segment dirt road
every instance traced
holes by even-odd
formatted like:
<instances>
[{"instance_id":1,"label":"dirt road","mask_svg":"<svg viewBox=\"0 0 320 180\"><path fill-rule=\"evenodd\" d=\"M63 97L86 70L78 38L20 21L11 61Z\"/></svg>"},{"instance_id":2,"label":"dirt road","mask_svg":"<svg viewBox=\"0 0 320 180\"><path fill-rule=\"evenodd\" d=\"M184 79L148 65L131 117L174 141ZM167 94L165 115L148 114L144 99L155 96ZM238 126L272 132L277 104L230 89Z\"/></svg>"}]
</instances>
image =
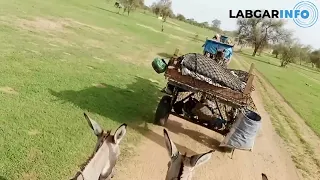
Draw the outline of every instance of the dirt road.
<instances>
[{"instance_id":1,"label":"dirt road","mask_svg":"<svg viewBox=\"0 0 320 180\"><path fill-rule=\"evenodd\" d=\"M252 95L255 103L263 121L262 128L259 132L253 152L239 151L235 151L233 159L230 158L231 153L220 152L217 147L223 137L214 132L188 122L174 116L170 116L166 129L169 130L169 135L176 144L181 153L187 152L189 155L205 152L211 149L216 149L210 161L196 169L194 179L203 180L261 180L261 173L267 174L270 180L298 180L299 178L296 169L284 144L280 138L275 132L268 114L265 110L258 91L254 91ZM160 127L148 124L150 131L143 139L140 145L136 149L138 155L122 163L117 169L117 174L114 180L161 180L165 178L169 158L166 149L164 148L163 127Z\"/></svg>"}]
</instances>

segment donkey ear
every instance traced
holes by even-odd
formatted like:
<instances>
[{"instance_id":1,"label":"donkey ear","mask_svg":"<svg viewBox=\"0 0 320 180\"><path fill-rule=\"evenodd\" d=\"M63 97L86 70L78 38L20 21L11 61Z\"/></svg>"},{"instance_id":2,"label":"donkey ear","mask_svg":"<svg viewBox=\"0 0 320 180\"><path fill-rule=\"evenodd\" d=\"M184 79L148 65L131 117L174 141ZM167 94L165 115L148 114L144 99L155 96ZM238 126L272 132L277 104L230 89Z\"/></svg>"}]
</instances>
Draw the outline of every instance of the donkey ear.
<instances>
[{"instance_id":1,"label":"donkey ear","mask_svg":"<svg viewBox=\"0 0 320 180\"><path fill-rule=\"evenodd\" d=\"M262 180L268 180L268 178L263 172L262 175Z\"/></svg>"},{"instance_id":2,"label":"donkey ear","mask_svg":"<svg viewBox=\"0 0 320 180\"><path fill-rule=\"evenodd\" d=\"M190 164L192 167L196 167L201 165L205 163L211 158L212 152L214 152L213 150L209 150L211 151L201 154L195 155L191 157Z\"/></svg>"},{"instance_id":3,"label":"donkey ear","mask_svg":"<svg viewBox=\"0 0 320 180\"><path fill-rule=\"evenodd\" d=\"M115 132L114 137L114 142L115 144L119 144L124 136L125 136L126 132L127 124L123 123L125 124L123 124L120 126L118 128Z\"/></svg>"},{"instance_id":4,"label":"donkey ear","mask_svg":"<svg viewBox=\"0 0 320 180\"><path fill-rule=\"evenodd\" d=\"M178 151L175 145L171 140L166 130L164 128L164 136L166 148L170 157L172 157L178 155Z\"/></svg>"},{"instance_id":5,"label":"donkey ear","mask_svg":"<svg viewBox=\"0 0 320 180\"><path fill-rule=\"evenodd\" d=\"M84 114L85 118L87 121L89 125L94 132L96 136L97 136L101 135L103 131L99 124L95 121L90 118L85 112Z\"/></svg>"}]
</instances>

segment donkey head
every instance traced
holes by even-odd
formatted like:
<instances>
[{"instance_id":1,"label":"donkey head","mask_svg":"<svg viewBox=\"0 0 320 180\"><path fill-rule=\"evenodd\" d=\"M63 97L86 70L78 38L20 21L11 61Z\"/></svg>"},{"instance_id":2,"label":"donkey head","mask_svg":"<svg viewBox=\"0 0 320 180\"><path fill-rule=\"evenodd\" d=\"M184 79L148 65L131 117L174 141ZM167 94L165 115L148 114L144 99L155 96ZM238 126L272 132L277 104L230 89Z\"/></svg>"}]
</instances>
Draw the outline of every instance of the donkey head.
<instances>
[{"instance_id":1,"label":"donkey head","mask_svg":"<svg viewBox=\"0 0 320 180\"><path fill-rule=\"evenodd\" d=\"M268 180L267 176L266 175L262 173L262 180Z\"/></svg>"},{"instance_id":2,"label":"donkey head","mask_svg":"<svg viewBox=\"0 0 320 180\"><path fill-rule=\"evenodd\" d=\"M166 130L164 128L164 136L166 148L168 151L170 158L170 160L168 164L168 168L166 178L166 180L191 180L192 178L193 172L195 168L205 163L211 158L211 154L213 150L210 151L202 154L192 155L194 156L189 157L185 154L186 155L182 155L178 150L175 145L170 139L168 134Z\"/></svg>"},{"instance_id":3,"label":"donkey head","mask_svg":"<svg viewBox=\"0 0 320 180\"><path fill-rule=\"evenodd\" d=\"M82 173L81 172L82 176L91 176L89 177L96 176L100 178L96 180L104 180L109 179L113 177L113 170L116 164L116 162L120 154L120 150L119 145L126 133L126 129L127 125L123 124L115 131L114 135L111 135L111 131L104 131L97 122L92 119L85 113L84 114L85 118L96 136L97 136L97 140L96 145L92 154L85 164L84 163L81 169ZM89 174L97 171L101 174L93 175ZM100 162L90 162L96 160ZM89 171L90 173L84 174ZM100 157L94 157L98 155ZM80 176L79 174L75 176ZM91 169L95 169L94 171Z\"/></svg>"}]
</instances>

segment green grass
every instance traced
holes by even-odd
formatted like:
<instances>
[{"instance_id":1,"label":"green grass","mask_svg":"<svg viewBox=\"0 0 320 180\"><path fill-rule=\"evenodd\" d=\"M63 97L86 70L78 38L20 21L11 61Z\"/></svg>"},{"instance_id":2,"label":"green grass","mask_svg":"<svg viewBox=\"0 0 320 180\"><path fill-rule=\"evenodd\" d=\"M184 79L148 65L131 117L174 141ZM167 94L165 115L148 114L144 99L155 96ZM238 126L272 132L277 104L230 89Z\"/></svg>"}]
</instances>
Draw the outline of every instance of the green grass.
<instances>
[{"instance_id":1,"label":"green grass","mask_svg":"<svg viewBox=\"0 0 320 180\"><path fill-rule=\"evenodd\" d=\"M276 89L284 98L306 122L319 136L320 134L320 123L318 117L320 117L320 108L319 110L320 102L320 73L313 69L304 67L294 64L292 64L285 68L280 67L280 60L272 57L272 56L265 54L261 56L252 57L250 51L246 51L240 55L246 61L250 63L255 63L257 70L262 73L265 77Z\"/></svg>"},{"instance_id":2,"label":"green grass","mask_svg":"<svg viewBox=\"0 0 320 180\"><path fill-rule=\"evenodd\" d=\"M163 75L156 74L151 67L151 62L154 57L173 53L175 48L179 48L183 52L201 52L202 43L190 40L194 33L198 33L202 39L212 36L213 32L173 20L165 24L165 33L160 32L161 22L149 13L145 14L139 11L135 12L129 17L117 14L112 5L99 0L88 1L82 0L52 0L48 1L32 0L19 1L15 0L10 1L0 0L0 6L3 7L0 13L0 76L0 133L0 179L39 179L44 180L55 179L68 179L74 174L78 166L87 158L94 146L95 138L83 117L82 112L87 112L101 124L105 129L115 128L121 123L128 123L130 128L122 146L129 149L129 143L136 144L141 136L142 131L134 127L146 121L152 122L154 111L161 95L159 91L164 85L165 81Z\"/></svg>"}]
</instances>

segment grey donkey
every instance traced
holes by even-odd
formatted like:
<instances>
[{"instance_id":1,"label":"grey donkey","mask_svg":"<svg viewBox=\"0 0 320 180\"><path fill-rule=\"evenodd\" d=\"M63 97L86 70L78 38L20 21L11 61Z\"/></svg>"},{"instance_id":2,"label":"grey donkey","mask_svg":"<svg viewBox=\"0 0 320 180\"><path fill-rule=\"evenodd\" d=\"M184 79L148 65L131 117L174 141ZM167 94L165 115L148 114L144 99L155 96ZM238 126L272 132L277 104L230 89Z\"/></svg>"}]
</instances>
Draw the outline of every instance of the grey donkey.
<instances>
[{"instance_id":1,"label":"grey donkey","mask_svg":"<svg viewBox=\"0 0 320 180\"><path fill-rule=\"evenodd\" d=\"M189 158L186 154L182 155L178 150L175 145L171 140L166 130L164 128L164 136L166 148L169 154L170 160L168 164L168 168L166 178L165 180L191 180L194 172L194 169L199 166L207 162L211 157L213 150L211 150L205 153L201 154L194 155L190 157Z\"/></svg>"},{"instance_id":2,"label":"grey donkey","mask_svg":"<svg viewBox=\"0 0 320 180\"><path fill-rule=\"evenodd\" d=\"M81 165L80 171L76 173L76 175L70 180L107 180L111 179L114 175L114 168L116 164L118 158L120 154L120 150L119 145L124 136L125 136L126 132L127 125L123 124L115 131L114 135L111 135L111 131L104 131L97 122L93 120L84 112L84 116L94 133L97 137L96 145L92 154L89 158L85 163Z\"/></svg>"},{"instance_id":3,"label":"grey donkey","mask_svg":"<svg viewBox=\"0 0 320 180\"><path fill-rule=\"evenodd\" d=\"M262 175L262 180L268 180L268 178L263 172Z\"/></svg>"}]
</instances>

